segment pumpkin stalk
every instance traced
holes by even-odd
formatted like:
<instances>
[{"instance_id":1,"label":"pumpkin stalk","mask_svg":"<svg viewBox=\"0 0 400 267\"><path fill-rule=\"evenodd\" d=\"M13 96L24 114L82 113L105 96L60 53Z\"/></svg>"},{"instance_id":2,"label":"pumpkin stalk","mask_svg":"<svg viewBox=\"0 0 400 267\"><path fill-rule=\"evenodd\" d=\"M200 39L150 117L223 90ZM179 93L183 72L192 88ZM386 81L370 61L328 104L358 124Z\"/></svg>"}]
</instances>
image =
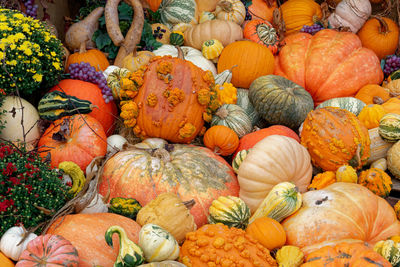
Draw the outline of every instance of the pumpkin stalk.
<instances>
[{"instance_id":1,"label":"pumpkin stalk","mask_svg":"<svg viewBox=\"0 0 400 267\"><path fill-rule=\"evenodd\" d=\"M218 4L224 12L231 12L233 8L233 4L231 2L223 0L224 1L220 1Z\"/></svg>"},{"instance_id":2,"label":"pumpkin stalk","mask_svg":"<svg viewBox=\"0 0 400 267\"><path fill-rule=\"evenodd\" d=\"M185 59L184 56L182 49L181 50L180 46L175 46L178 52L178 58L179 58L184 60Z\"/></svg>"},{"instance_id":3,"label":"pumpkin stalk","mask_svg":"<svg viewBox=\"0 0 400 267\"><path fill-rule=\"evenodd\" d=\"M182 202L186 207L189 211L196 203L194 199L191 200Z\"/></svg>"},{"instance_id":4,"label":"pumpkin stalk","mask_svg":"<svg viewBox=\"0 0 400 267\"><path fill-rule=\"evenodd\" d=\"M373 16L371 17L377 20L378 20L379 24L380 24L379 31L381 34L385 34L389 33L389 27L387 23L381 18L383 17L377 16Z\"/></svg>"},{"instance_id":5,"label":"pumpkin stalk","mask_svg":"<svg viewBox=\"0 0 400 267\"><path fill-rule=\"evenodd\" d=\"M163 148L158 148L160 149L156 149L153 153L153 156L158 158L162 160L162 161L166 163L170 161L171 161L171 159L170 155L167 150Z\"/></svg>"},{"instance_id":6,"label":"pumpkin stalk","mask_svg":"<svg viewBox=\"0 0 400 267\"><path fill-rule=\"evenodd\" d=\"M382 98L378 96L374 96L373 99L373 103L376 104L380 105L384 103L385 101L384 102Z\"/></svg>"},{"instance_id":7,"label":"pumpkin stalk","mask_svg":"<svg viewBox=\"0 0 400 267\"><path fill-rule=\"evenodd\" d=\"M225 108L220 108L220 110L219 108L215 114L216 115L222 119L225 119L227 117L229 113L227 109Z\"/></svg>"}]
</instances>

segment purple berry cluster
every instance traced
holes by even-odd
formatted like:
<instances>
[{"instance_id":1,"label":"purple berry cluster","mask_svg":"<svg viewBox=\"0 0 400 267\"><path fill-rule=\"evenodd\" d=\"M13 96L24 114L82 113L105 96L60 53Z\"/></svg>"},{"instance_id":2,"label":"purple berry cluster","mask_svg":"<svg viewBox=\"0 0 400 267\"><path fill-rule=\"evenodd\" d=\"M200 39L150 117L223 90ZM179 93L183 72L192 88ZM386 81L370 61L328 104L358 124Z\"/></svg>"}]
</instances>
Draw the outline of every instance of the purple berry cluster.
<instances>
[{"instance_id":1,"label":"purple berry cluster","mask_svg":"<svg viewBox=\"0 0 400 267\"><path fill-rule=\"evenodd\" d=\"M108 103L113 100L112 92L111 90L107 85L107 81L105 77L101 71L97 72L95 68L88 63L84 62L80 62L82 63L74 63L70 65L69 66L68 71L70 74L71 78L93 83L98 85L102 92L105 102Z\"/></svg>"},{"instance_id":2,"label":"purple berry cluster","mask_svg":"<svg viewBox=\"0 0 400 267\"><path fill-rule=\"evenodd\" d=\"M37 17L37 13L38 5L34 4L34 0L27 0L23 2L26 8L26 15L36 19Z\"/></svg>"},{"instance_id":3,"label":"purple berry cluster","mask_svg":"<svg viewBox=\"0 0 400 267\"><path fill-rule=\"evenodd\" d=\"M157 39L161 39L163 38L163 34L167 31L164 29L162 29L158 26L153 32L153 37Z\"/></svg>"},{"instance_id":4,"label":"purple berry cluster","mask_svg":"<svg viewBox=\"0 0 400 267\"><path fill-rule=\"evenodd\" d=\"M314 24L310 26L306 25L304 25L300 31L301 32L309 33L309 34L313 35L320 31L320 30L324 29L322 25L318 24Z\"/></svg>"},{"instance_id":5,"label":"purple berry cluster","mask_svg":"<svg viewBox=\"0 0 400 267\"><path fill-rule=\"evenodd\" d=\"M390 74L399 69L400 69L400 56L392 55L390 56L388 56L385 62L384 69L383 69L385 76L389 76Z\"/></svg>"}]
</instances>

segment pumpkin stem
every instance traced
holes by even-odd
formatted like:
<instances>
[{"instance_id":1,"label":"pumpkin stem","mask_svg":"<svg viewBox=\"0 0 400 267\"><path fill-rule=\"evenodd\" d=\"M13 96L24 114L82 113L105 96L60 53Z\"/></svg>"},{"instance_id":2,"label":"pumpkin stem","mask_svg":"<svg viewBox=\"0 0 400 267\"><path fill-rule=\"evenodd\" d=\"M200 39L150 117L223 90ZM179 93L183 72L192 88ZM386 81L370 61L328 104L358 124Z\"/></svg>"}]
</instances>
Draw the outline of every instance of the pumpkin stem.
<instances>
[{"instance_id":1,"label":"pumpkin stem","mask_svg":"<svg viewBox=\"0 0 400 267\"><path fill-rule=\"evenodd\" d=\"M395 97L400 96L400 93L395 92L391 91L390 93L389 91L389 96L391 97Z\"/></svg>"},{"instance_id":2,"label":"pumpkin stem","mask_svg":"<svg viewBox=\"0 0 400 267\"><path fill-rule=\"evenodd\" d=\"M79 51L80 55L82 53L86 53L87 52L86 47L86 42L82 42L80 45Z\"/></svg>"},{"instance_id":3,"label":"pumpkin stem","mask_svg":"<svg viewBox=\"0 0 400 267\"><path fill-rule=\"evenodd\" d=\"M373 16L371 17L377 20L378 20L379 24L380 24L379 33L381 34L385 34L389 33L389 27L385 20L382 17L378 16Z\"/></svg>"},{"instance_id":4,"label":"pumpkin stem","mask_svg":"<svg viewBox=\"0 0 400 267\"><path fill-rule=\"evenodd\" d=\"M222 107L220 108L219 108L215 114L216 115L220 117L221 119L225 119L228 115L229 113L227 109L223 107Z\"/></svg>"},{"instance_id":5,"label":"pumpkin stem","mask_svg":"<svg viewBox=\"0 0 400 267\"><path fill-rule=\"evenodd\" d=\"M231 12L233 9L233 4L231 2L224 0L223 0L219 2L218 5L224 12Z\"/></svg>"},{"instance_id":6,"label":"pumpkin stem","mask_svg":"<svg viewBox=\"0 0 400 267\"><path fill-rule=\"evenodd\" d=\"M156 149L153 153L153 156L156 157L157 157L162 160L162 161L166 163L167 162L171 161L171 158L169 153L166 149L162 148L160 148Z\"/></svg>"},{"instance_id":7,"label":"pumpkin stem","mask_svg":"<svg viewBox=\"0 0 400 267\"><path fill-rule=\"evenodd\" d=\"M380 105L384 103L385 101L384 102L382 98L378 96L374 96L373 99L373 103L376 104Z\"/></svg>"},{"instance_id":8,"label":"pumpkin stem","mask_svg":"<svg viewBox=\"0 0 400 267\"><path fill-rule=\"evenodd\" d=\"M178 58L183 59L184 61L185 57L184 59L184 54L181 48L179 47L181 46L175 46L176 49L177 47L178 54Z\"/></svg>"},{"instance_id":9,"label":"pumpkin stem","mask_svg":"<svg viewBox=\"0 0 400 267\"><path fill-rule=\"evenodd\" d=\"M196 203L194 199L191 200L182 202L186 207L189 211Z\"/></svg>"},{"instance_id":10,"label":"pumpkin stem","mask_svg":"<svg viewBox=\"0 0 400 267\"><path fill-rule=\"evenodd\" d=\"M44 211L42 212L46 215L50 215L54 213L54 210L50 210L46 208L38 206L39 205L33 204L34 207L41 211Z\"/></svg>"},{"instance_id":11,"label":"pumpkin stem","mask_svg":"<svg viewBox=\"0 0 400 267\"><path fill-rule=\"evenodd\" d=\"M271 8L275 2L275 0L263 0L266 4L268 7L269 8Z\"/></svg>"}]
</instances>

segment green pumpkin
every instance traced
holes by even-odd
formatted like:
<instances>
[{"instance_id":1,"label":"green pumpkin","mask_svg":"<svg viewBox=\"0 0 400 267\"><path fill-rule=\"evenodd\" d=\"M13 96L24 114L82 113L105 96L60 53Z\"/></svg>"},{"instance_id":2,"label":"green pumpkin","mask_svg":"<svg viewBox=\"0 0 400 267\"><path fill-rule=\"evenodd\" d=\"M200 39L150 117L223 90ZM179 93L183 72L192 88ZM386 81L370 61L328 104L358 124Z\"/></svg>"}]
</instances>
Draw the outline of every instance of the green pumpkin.
<instances>
[{"instance_id":1,"label":"green pumpkin","mask_svg":"<svg viewBox=\"0 0 400 267\"><path fill-rule=\"evenodd\" d=\"M260 121L261 120L261 116L259 115L250 101L248 95L249 90L241 88L237 88L237 100L236 105L242 107L251 120L253 126L257 125Z\"/></svg>"},{"instance_id":2,"label":"green pumpkin","mask_svg":"<svg viewBox=\"0 0 400 267\"><path fill-rule=\"evenodd\" d=\"M250 133L252 130L252 124L251 120L247 114L240 106L233 104L223 104L217 111L212 118L211 122L211 126L219 125L223 125L228 127L234 131L235 131L239 138L240 138L246 134Z\"/></svg>"},{"instance_id":3,"label":"green pumpkin","mask_svg":"<svg viewBox=\"0 0 400 267\"><path fill-rule=\"evenodd\" d=\"M339 98L335 98L325 101L316 107L315 109L317 109L325 107L336 107L347 110L358 116L358 115L366 104L362 101L356 98L352 97L341 97Z\"/></svg>"},{"instance_id":4,"label":"green pumpkin","mask_svg":"<svg viewBox=\"0 0 400 267\"><path fill-rule=\"evenodd\" d=\"M109 208L109 212L114 213L130 218L134 220L136 219L137 214L142 207L138 201L132 198L128 198L116 197L111 199Z\"/></svg>"},{"instance_id":5,"label":"green pumpkin","mask_svg":"<svg viewBox=\"0 0 400 267\"><path fill-rule=\"evenodd\" d=\"M182 32L178 31L173 31L170 35L170 44L173 45L179 46L183 45L184 41L184 34Z\"/></svg>"},{"instance_id":6,"label":"green pumpkin","mask_svg":"<svg viewBox=\"0 0 400 267\"><path fill-rule=\"evenodd\" d=\"M161 22L171 28L175 25L182 22L186 23L190 23L191 21L195 20L196 14L196 4L195 0L163 0L160 5L158 10L160 15Z\"/></svg>"},{"instance_id":7,"label":"green pumpkin","mask_svg":"<svg viewBox=\"0 0 400 267\"><path fill-rule=\"evenodd\" d=\"M283 77L275 75L265 75L267 76L262 76L253 81L249 89L249 98L255 109L269 124L277 124L286 126L293 129L298 129L300 125L305 119L308 113L315 107L311 96L304 88L289 80Z\"/></svg>"},{"instance_id":8,"label":"green pumpkin","mask_svg":"<svg viewBox=\"0 0 400 267\"><path fill-rule=\"evenodd\" d=\"M380 121L378 131L381 137L386 141L391 142L395 142L400 139L400 114L390 113L388 113L383 116Z\"/></svg>"},{"instance_id":9,"label":"green pumpkin","mask_svg":"<svg viewBox=\"0 0 400 267\"><path fill-rule=\"evenodd\" d=\"M248 154L250 149L248 150L242 149L244 150L239 151L234 158L232 162L232 167L235 173L237 174L239 169L240 165L246 157Z\"/></svg>"},{"instance_id":10,"label":"green pumpkin","mask_svg":"<svg viewBox=\"0 0 400 267\"><path fill-rule=\"evenodd\" d=\"M231 196L220 196L218 199L214 200L209 208L209 212L208 221L211 224L221 223L226 225L230 227L234 227L244 229L247 227L250 216L250 209L243 200L237 197Z\"/></svg>"},{"instance_id":11,"label":"green pumpkin","mask_svg":"<svg viewBox=\"0 0 400 267\"><path fill-rule=\"evenodd\" d=\"M86 114L91 112L94 107L90 101L86 100L82 100L74 96L67 95L60 91L55 91L45 94L39 102L38 107L39 116L43 119L47 120L54 121L63 117L81 113L82 114Z\"/></svg>"},{"instance_id":12,"label":"green pumpkin","mask_svg":"<svg viewBox=\"0 0 400 267\"><path fill-rule=\"evenodd\" d=\"M400 243L396 242L392 240L384 240L386 241L381 241L377 242L374 246L374 251L375 251L381 255L386 259L395 267L400 267Z\"/></svg>"}]
</instances>

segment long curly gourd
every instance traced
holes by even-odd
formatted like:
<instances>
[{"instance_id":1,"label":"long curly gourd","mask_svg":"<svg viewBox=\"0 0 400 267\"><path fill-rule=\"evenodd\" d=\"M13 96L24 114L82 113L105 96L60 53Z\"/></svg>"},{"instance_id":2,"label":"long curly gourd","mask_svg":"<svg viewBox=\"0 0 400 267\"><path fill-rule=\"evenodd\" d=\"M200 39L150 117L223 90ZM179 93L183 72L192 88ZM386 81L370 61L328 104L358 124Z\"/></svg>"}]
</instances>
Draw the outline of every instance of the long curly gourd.
<instances>
[{"instance_id":1,"label":"long curly gourd","mask_svg":"<svg viewBox=\"0 0 400 267\"><path fill-rule=\"evenodd\" d=\"M144 14L142 5L139 0L124 0L132 6L134 14L131 26L124 38L119 27L118 9L118 5L121 0L108 0L105 7L105 16L107 32L113 42L116 46L120 46L117 56L115 60L114 65L122 67L123 61L124 58L133 51L136 46L140 41L143 27L144 23Z\"/></svg>"},{"instance_id":2,"label":"long curly gourd","mask_svg":"<svg viewBox=\"0 0 400 267\"><path fill-rule=\"evenodd\" d=\"M79 166L75 163L71 161L62 161L58 166L59 170L60 169L67 175L72 179L72 186L69 192L75 196L82 190L86 180L86 178L83 172Z\"/></svg>"}]
</instances>

